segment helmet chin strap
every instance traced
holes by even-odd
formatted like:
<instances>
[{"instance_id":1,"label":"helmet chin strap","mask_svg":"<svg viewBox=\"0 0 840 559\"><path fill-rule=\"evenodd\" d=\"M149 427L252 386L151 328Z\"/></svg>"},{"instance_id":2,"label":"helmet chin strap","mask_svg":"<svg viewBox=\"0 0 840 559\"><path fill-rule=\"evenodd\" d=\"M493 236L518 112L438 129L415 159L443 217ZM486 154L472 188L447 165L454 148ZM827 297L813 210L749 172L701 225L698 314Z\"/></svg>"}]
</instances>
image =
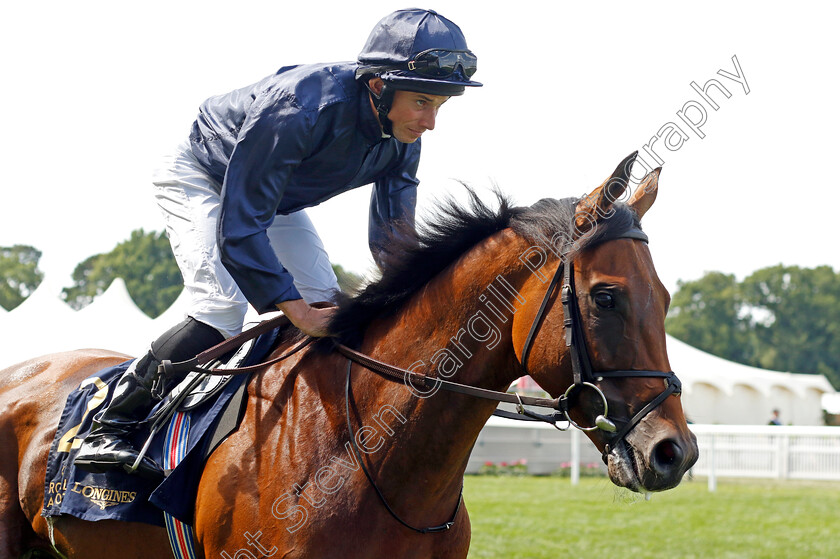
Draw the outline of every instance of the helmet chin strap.
<instances>
[{"instance_id":1,"label":"helmet chin strap","mask_svg":"<svg viewBox=\"0 0 840 559\"><path fill-rule=\"evenodd\" d=\"M369 81L367 86L371 94L378 117L384 133L390 136L393 135L392 123L387 116L390 112L394 97L395 90L383 82L383 87L378 95L370 86Z\"/></svg>"}]
</instances>

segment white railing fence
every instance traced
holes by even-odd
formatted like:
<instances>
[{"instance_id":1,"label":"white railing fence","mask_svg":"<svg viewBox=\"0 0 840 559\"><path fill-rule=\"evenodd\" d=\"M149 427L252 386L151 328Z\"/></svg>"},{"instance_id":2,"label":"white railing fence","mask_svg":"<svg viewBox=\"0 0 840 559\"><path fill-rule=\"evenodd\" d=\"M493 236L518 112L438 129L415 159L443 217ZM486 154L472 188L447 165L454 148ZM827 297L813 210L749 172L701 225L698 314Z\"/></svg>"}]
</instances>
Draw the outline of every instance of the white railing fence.
<instances>
[{"instance_id":1,"label":"white railing fence","mask_svg":"<svg viewBox=\"0 0 840 559\"><path fill-rule=\"evenodd\" d=\"M693 424L689 426L697 437L700 456L691 473L696 476L708 476L709 489L715 491L718 477L730 477L813 480L840 480L840 427L753 426L747 425L707 425ZM466 473L477 473L484 464L525 463L529 474L547 474L570 466L572 483L576 483L582 464L585 468L601 467L605 472L599 453L587 438L574 431L560 432L545 424L521 423L492 417L480 434L470 458Z\"/></svg>"},{"instance_id":2,"label":"white railing fence","mask_svg":"<svg viewBox=\"0 0 840 559\"><path fill-rule=\"evenodd\" d=\"M718 477L736 477L817 480L840 480L840 427L755 426L731 425L690 425L697 438L700 451L700 458L692 470L694 474L708 477L710 490L715 490Z\"/></svg>"}]
</instances>

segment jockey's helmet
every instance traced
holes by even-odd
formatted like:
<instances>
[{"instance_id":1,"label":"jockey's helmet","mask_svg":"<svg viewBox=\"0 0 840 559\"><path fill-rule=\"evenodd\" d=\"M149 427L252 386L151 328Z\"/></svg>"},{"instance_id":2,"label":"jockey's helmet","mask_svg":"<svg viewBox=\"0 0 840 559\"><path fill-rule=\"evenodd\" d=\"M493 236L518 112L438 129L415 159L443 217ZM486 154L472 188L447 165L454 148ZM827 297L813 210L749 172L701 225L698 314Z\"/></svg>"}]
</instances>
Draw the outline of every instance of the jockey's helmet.
<instances>
[{"instance_id":1,"label":"jockey's helmet","mask_svg":"<svg viewBox=\"0 0 840 559\"><path fill-rule=\"evenodd\" d=\"M383 79L384 86L381 93L374 96L374 104L381 117L387 117L393 98L394 90L404 90L443 96L461 96L467 86L472 87L483 85L470 79L477 69L477 58L469 49L462 31L455 23L431 10L406 9L396 11L386 16L375 26L358 58L357 79L368 81L374 76ZM389 134L388 118L380 118Z\"/></svg>"}]
</instances>

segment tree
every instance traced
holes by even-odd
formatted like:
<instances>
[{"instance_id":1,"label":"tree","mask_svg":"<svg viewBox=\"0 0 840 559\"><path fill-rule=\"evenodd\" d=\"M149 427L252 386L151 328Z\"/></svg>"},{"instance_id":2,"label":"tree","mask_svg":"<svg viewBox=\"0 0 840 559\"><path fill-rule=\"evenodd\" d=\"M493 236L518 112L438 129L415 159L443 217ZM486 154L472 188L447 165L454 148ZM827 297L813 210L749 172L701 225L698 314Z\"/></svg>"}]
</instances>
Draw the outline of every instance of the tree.
<instances>
[{"instance_id":1,"label":"tree","mask_svg":"<svg viewBox=\"0 0 840 559\"><path fill-rule=\"evenodd\" d=\"M183 280L165 234L156 232L146 233L141 229L132 232L129 239L117 245L111 252L92 256L77 265L72 276L74 284L62 290L63 299L73 308L80 309L89 304L109 287L114 278L122 277L133 300L142 311L153 317L160 316L177 298L183 288ZM361 277L334 264L334 268L341 290L353 294L363 282Z\"/></svg>"},{"instance_id":2,"label":"tree","mask_svg":"<svg viewBox=\"0 0 840 559\"><path fill-rule=\"evenodd\" d=\"M679 282L666 323L666 329L671 335L705 351L730 360L753 366L782 371L824 374L835 387L840 387L840 275L827 266L809 269L779 265L758 270L741 282L737 282L734 276L708 271L699 281Z\"/></svg>"},{"instance_id":3,"label":"tree","mask_svg":"<svg viewBox=\"0 0 840 559\"><path fill-rule=\"evenodd\" d=\"M836 274L831 267L825 266L809 269L779 265L757 271L743 281L742 290L744 302L752 308L758 310L765 318L754 326L759 349L754 361L760 366L785 371L825 374L836 386L840 386L840 274Z\"/></svg>"},{"instance_id":4,"label":"tree","mask_svg":"<svg viewBox=\"0 0 840 559\"><path fill-rule=\"evenodd\" d=\"M152 232L146 233L141 229L132 232L129 239L120 243L110 252L89 257L75 268L72 277L74 282L72 286L63 289L62 296L74 309L79 309L91 303L96 296L104 292L116 277L122 277L133 300L141 310L151 317L157 317L173 303L182 290L183 281L166 235L160 232Z\"/></svg>"},{"instance_id":5,"label":"tree","mask_svg":"<svg viewBox=\"0 0 840 559\"><path fill-rule=\"evenodd\" d=\"M679 281L677 291L673 296L666 323L666 330L673 336L709 353L744 363L753 361L754 343L752 334L740 318L745 311L739 285L734 275L727 275L720 272L707 272L701 279L687 282Z\"/></svg>"},{"instance_id":6,"label":"tree","mask_svg":"<svg viewBox=\"0 0 840 559\"><path fill-rule=\"evenodd\" d=\"M26 245L15 245L10 247L0 247L0 305L7 310L12 310L22 302L36 289L43 279L43 272L37 267L42 253L33 247Z\"/></svg>"},{"instance_id":7,"label":"tree","mask_svg":"<svg viewBox=\"0 0 840 559\"><path fill-rule=\"evenodd\" d=\"M351 295L355 294L363 284L363 278L355 273L346 270L340 265L336 264L332 264L333 271L336 275L339 286L342 291Z\"/></svg>"}]
</instances>

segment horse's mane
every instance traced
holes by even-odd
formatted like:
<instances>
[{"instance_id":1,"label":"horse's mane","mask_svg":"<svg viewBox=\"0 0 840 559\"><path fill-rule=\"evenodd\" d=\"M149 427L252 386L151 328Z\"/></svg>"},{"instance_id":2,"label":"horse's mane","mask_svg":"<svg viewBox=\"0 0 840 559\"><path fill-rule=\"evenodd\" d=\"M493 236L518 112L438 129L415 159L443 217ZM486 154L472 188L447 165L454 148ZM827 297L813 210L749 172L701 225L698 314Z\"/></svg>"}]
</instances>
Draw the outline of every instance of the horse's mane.
<instances>
[{"instance_id":1,"label":"horse's mane","mask_svg":"<svg viewBox=\"0 0 840 559\"><path fill-rule=\"evenodd\" d=\"M514 207L508 197L496 190L498 206L495 210L483 202L471 188L466 186L470 202L465 206L451 199L438 203L433 220L418 224L416 229L408 227L398 228L389 241L380 278L369 283L355 296L342 298L330 325L335 341L353 346L359 342L365 329L374 318L393 312L413 294L462 255L488 237L508 227L530 241L551 239L558 233L570 236L575 209L579 199L543 199L528 207ZM606 219L599 220L593 234L586 236L578 250L619 235L634 226L639 227L639 221L634 212L624 204L614 204L615 212Z\"/></svg>"}]
</instances>

